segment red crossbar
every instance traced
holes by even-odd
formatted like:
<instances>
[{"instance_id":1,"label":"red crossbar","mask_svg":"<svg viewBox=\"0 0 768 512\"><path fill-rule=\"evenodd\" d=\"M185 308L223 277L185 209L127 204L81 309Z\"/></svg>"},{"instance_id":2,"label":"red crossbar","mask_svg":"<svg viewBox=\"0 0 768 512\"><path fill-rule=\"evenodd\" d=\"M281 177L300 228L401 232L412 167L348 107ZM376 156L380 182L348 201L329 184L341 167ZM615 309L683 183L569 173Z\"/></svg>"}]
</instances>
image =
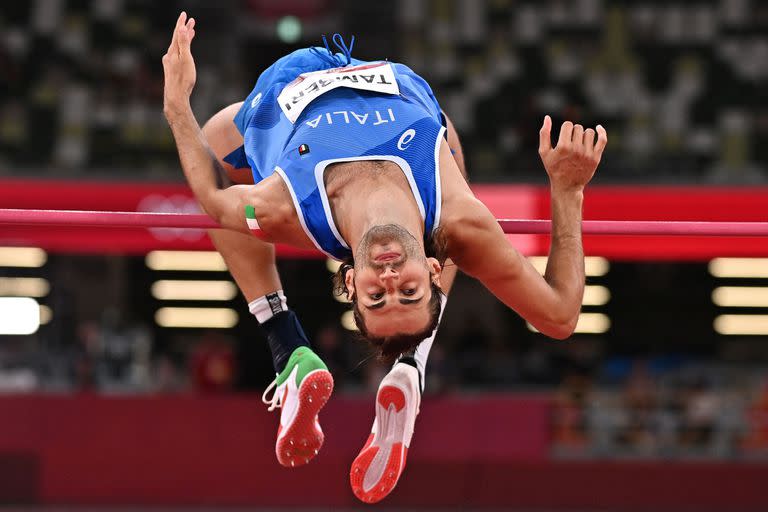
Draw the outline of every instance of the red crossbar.
<instances>
[{"instance_id":1,"label":"red crossbar","mask_svg":"<svg viewBox=\"0 0 768 512\"><path fill-rule=\"evenodd\" d=\"M124 228L186 228L207 229L219 227L209 216L199 214L133 212L121 212L56 210L0 209L0 224L63 226L94 226ZM615 220L587 220L582 223L583 234L608 235L654 235L687 236L752 236L761 237L768 236L768 222L627 221ZM498 221L505 233L516 234L548 234L551 228L551 220L498 219Z\"/></svg>"}]
</instances>

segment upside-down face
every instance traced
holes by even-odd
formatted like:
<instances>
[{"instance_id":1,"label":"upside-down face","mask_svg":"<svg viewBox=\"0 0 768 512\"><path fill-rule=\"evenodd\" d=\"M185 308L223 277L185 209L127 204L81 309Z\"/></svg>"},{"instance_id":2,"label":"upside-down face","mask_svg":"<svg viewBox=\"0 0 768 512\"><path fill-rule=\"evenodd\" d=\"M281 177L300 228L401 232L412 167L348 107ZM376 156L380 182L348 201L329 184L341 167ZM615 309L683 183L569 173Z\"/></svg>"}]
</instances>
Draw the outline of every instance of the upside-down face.
<instances>
[{"instance_id":1,"label":"upside-down face","mask_svg":"<svg viewBox=\"0 0 768 512\"><path fill-rule=\"evenodd\" d=\"M355 297L358 310L365 324L365 331L372 337L381 338L423 331L431 323L430 304L433 292L431 283L439 284L440 266L436 259L426 257L423 249L408 231L397 225L375 226L366 233L356 253L354 270L346 275L346 284L350 294Z\"/></svg>"}]
</instances>

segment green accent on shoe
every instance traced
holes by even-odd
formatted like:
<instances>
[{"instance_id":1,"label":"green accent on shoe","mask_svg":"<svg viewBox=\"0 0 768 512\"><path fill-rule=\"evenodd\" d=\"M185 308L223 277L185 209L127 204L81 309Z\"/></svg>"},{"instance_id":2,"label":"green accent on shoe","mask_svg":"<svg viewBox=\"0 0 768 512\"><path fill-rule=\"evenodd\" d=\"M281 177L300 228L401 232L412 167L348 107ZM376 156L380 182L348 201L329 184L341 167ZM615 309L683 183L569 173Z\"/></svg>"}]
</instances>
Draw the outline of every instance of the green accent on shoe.
<instances>
[{"instance_id":1,"label":"green accent on shoe","mask_svg":"<svg viewBox=\"0 0 768 512\"><path fill-rule=\"evenodd\" d=\"M323 362L309 347L303 346L295 349L292 353L284 369L276 378L276 385L281 386L290 375L296 365L298 365L298 371L296 377L296 382L297 388L309 372L317 370L329 370Z\"/></svg>"}]
</instances>

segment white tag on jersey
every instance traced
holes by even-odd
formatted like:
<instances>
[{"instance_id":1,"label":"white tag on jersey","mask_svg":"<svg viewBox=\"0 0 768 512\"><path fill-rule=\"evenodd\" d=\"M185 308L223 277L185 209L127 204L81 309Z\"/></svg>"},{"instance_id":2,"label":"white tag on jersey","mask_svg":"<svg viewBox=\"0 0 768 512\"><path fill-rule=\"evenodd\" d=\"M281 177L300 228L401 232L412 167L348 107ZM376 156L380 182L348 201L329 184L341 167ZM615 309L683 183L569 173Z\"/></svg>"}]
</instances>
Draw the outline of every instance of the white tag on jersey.
<instances>
[{"instance_id":1,"label":"white tag on jersey","mask_svg":"<svg viewBox=\"0 0 768 512\"><path fill-rule=\"evenodd\" d=\"M344 87L377 92L387 94L399 94L399 88L391 64L386 62L380 62L354 66L349 66L306 73L302 74L284 88L278 97L280 107L290 121L295 123L302 111L315 99L327 92L339 87Z\"/></svg>"}]
</instances>

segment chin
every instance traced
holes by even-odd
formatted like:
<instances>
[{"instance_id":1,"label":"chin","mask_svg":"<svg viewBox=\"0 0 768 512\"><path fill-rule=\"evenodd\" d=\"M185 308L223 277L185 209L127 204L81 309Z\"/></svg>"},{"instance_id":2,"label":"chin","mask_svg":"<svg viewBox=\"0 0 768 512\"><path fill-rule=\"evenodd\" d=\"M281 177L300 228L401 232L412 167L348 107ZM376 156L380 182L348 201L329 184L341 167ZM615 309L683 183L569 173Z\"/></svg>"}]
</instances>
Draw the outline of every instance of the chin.
<instances>
[{"instance_id":1,"label":"chin","mask_svg":"<svg viewBox=\"0 0 768 512\"><path fill-rule=\"evenodd\" d=\"M373 337L383 339L392 337L401 334L401 331L385 329L381 331L372 330L368 329L368 334Z\"/></svg>"}]
</instances>

